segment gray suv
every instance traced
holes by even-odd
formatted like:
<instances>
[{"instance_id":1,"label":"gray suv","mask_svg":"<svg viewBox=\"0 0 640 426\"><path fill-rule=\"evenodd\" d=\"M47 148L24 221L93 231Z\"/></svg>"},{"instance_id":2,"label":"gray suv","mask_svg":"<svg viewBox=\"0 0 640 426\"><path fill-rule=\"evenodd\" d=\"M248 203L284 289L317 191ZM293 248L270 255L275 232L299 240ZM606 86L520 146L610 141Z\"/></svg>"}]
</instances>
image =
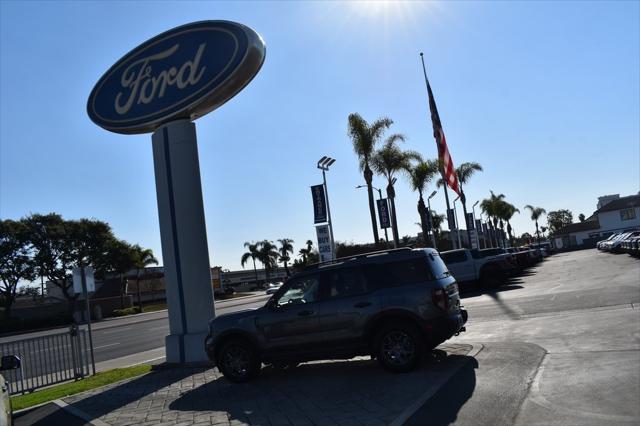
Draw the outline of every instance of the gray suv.
<instances>
[{"instance_id":1,"label":"gray suv","mask_svg":"<svg viewBox=\"0 0 640 426\"><path fill-rule=\"evenodd\" d=\"M268 301L264 307L222 315L210 321L205 346L208 356L231 382L246 382L256 375L263 363L279 367L294 365L300 362L323 359L346 359L363 355L372 355L386 369L393 372L408 372L415 368L424 354L464 329L468 313L461 308L457 284L436 250L403 248L351 257L311 266L290 278Z\"/></svg>"}]
</instances>

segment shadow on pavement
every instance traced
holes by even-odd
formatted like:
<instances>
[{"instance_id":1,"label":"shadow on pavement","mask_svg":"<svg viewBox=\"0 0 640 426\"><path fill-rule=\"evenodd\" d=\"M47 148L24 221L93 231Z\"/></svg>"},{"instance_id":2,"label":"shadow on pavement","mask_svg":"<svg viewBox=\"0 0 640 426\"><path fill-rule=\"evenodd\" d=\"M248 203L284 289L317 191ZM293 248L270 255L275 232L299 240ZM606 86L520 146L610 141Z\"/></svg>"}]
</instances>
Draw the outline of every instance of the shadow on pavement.
<instances>
[{"instance_id":1,"label":"shadow on pavement","mask_svg":"<svg viewBox=\"0 0 640 426\"><path fill-rule=\"evenodd\" d=\"M13 421L14 426L53 426L57 425L72 426L81 426L88 425L88 423L81 419L65 411L54 403L50 403L43 406L25 413L15 416Z\"/></svg>"},{"instance_id":2,"label":"shadow on pavement","mask_svg":"<svg viewBox=\"0 0 640 426\"><path fill-rule=\"evenodd\" d=\"M475 358L467 356L456 356L467 360L452 377L417 411L409 419L404 425L424 426L429 425L447 425L455 423L460 410L472 396L476 387L476 370L479 364ZM486 407L489 409L499 409L499 407Z\"/></svg>"},{"instance_id":3,"label":"shadow on pavement","mask_svg":"<svg viewBox=\"0 0 640 426\"><path fill-rule=\"evenodd\" d=\"M473 289L462 290L460 297L463 298L481 296L479 295L487 294L491 296L496 293L520 289L525 288L519 284L523 282L510 282L498 288L490 290L484 290L475 288Z\"/></svg>"}]
</instances>

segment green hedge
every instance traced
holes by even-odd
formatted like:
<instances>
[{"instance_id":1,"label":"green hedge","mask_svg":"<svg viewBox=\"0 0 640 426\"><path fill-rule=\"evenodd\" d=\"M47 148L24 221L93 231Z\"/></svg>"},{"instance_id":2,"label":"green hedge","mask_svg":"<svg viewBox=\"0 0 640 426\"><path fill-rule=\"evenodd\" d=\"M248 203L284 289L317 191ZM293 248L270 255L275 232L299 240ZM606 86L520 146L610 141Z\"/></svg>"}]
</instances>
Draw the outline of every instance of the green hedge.
<instances>
[{"instance_id":1,"label":"green hedge","mask_svg":"<svg viewBox=\"0 0 640 426\"><path fill-rule=\"evenodd\" d=\"M116 317L124 316L128 315L141 313L141 309L138 307L130 307L132 308L118 309L112 311L112 315Z\"/></svg>"}]
</instances>

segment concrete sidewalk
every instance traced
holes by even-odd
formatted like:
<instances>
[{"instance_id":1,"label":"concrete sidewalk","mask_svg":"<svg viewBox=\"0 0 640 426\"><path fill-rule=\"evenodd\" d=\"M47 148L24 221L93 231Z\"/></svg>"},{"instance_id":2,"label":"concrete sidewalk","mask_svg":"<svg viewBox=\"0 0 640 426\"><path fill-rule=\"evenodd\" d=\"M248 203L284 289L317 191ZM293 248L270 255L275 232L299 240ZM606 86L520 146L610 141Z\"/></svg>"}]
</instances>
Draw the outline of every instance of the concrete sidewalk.
<instances>
[{"instance_id":1,"label":"concrete sidewalk","mask_svg":"<svg viewBox=\"0 0 640 426\"><path fill-rule=\"evenodd\" d=\"M255 381L247 384L232 384L226 381L215 368L160 368L144 376L63 399L70 410L99 425L238 425L242 424L259 425L371 425L402 424L461 367L472 360L482 346L467 344L447 344L438 347L447 353L441 359L425 362L419 370L409 374L392 375L382 370L376 362L364 356L356 359L306 363L293 370L283 372L266 367Z\"/></svg>"}]
</instances>

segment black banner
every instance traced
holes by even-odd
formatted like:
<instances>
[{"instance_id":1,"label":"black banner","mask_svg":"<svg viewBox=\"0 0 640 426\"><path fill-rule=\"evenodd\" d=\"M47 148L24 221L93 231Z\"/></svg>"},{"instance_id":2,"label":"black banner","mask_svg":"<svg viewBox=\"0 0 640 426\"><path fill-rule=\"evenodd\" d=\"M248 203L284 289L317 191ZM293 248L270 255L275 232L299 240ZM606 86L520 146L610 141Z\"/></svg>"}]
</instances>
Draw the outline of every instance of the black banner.
<instances>
[{"instance_id":1,"label":"black banner","mask_svg":"<svg viewBox=\"0 0 640 426\"><path fill-rule=\"evenodd\" d=\"M311 186L311 190L312 194L314 209L314 224L327 222L327 211L325 195L324 189L324 185L320 184L320 185Z\"/></svg>"},{"instance_id":2,"label":"black banner","mask_svg":"<svg viewBox=\"0 0 640 426\"><path fill-rule=\"evenodd\" d=\"M390 220L388 205L388 201L385 197L384 199L378 199L377 201L378 213L380 225L381 229L389 228L391 227Z\"/></svg>"},{"instance_id":3,"label":"black banner","mask_svg":"<svg viewBox=\"0 0 640 426\"><path fill-rule=\"evenodd\" d=\"M473 218L473 214L471 213L467 213L467 217L466 220L467 224L467 228L468 230L472 230L475 229L474 219Z\"/></svg>"},{"instance_id":4,"label":"black banner","mask_svg":"<svg viewBox=\"0 0 640 426\"><path fill-rule=\"evenodd\" d=\"M432 212L429 210L427 210L426 217L426 221L427 231L431 232L433 228Z\"/></svg>"},{"instance_id":5,"label":"black banner","mask_svg":"<svg viewBox=\"0 0 640 426\"><path fill-rule=\"evenodd\" d=\"M455 217L454 210L452 209L448 209L448 213L447 217L448 221L448 226L449 230L453 230L456 229Z\"/></svg>"},{"instance_id":6,"label":"black banner","mask_svg":"<svg viewBox=\"0 0 640 426\"><path fill-rule=\"evenodd\" d=\"M482 235L483 233L483 231L481 221L480 219L476 219L475 222L475 227L477 230L479 235Z\"/></svg>"}]
</instances>

